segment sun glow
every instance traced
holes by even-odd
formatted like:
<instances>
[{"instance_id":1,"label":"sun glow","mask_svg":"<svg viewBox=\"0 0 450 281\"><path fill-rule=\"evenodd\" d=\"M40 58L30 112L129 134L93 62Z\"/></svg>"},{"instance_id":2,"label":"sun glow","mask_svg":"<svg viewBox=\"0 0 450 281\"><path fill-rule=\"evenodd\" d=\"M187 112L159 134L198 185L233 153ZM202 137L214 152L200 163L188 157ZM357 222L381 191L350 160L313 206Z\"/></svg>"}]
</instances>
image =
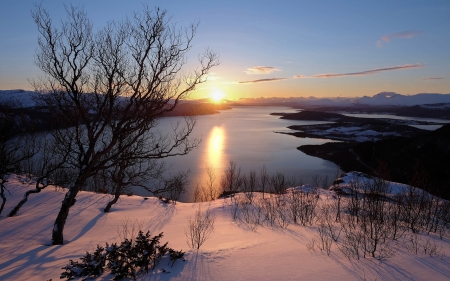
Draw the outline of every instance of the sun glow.
<instances>
[{"instance_id":1,"label":"sun glow","mask_svg":"<svg viewBox=\"0 0 450 281\"><path fill-rule=\"evenodd\" d=\"M209 136L208 147L207 149L208 161L206 164L216 169L221 167L223 145L225 136L225 133L223 128L218 126L215 126L212 130Z\"/></svg>"},{"instance_id":2,"label":"sun glow","mask_svg":"<svg viewBox=\"0 0 450 281\"><path fill-rule=\"evenodd\" d=\"M210 97L211 99L214 103L218 103L222 101L222 100L225 96L225 95L221 90L215 89L210 93Z\"/></svg>"}]
</instances>

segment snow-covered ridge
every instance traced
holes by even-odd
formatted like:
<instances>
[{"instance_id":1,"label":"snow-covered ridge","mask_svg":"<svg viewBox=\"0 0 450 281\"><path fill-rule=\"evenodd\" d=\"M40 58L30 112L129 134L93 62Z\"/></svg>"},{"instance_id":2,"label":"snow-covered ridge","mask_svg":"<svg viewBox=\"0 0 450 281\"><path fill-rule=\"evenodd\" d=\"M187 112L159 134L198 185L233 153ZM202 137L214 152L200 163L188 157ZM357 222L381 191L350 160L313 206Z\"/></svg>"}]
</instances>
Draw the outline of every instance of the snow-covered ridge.
<instances>
[{"instance_id":1,"label":"snow-covered ridge","mask_svg":"<svg viewBox=\"0 0 450 281\"><path fill-rule=\"evenodd\" d=\"M348 107L357 105L378 106L409 106L420 105L428 108L434 104L440 104L437 108L450 108L450 94L422 93L414 95L404 95L393 92L381 92L371 97L367 96L350 98L348 97L334 97L320 98L312 96L308 97L276 98L269 98L247 99L241 101L247 103L269 104L276 102L297 103L303 106L312 106L316 107L320 106L343 107ZM11 101L18 107L32 107L36 105L32 97L37 93L19 89L14 90L0 90L0 103L11 102Z\"/></svg>"},{"instance_id":2,"label":"snow-covered ridge","mask_svg":"<svg viewBox=\"0 0 450 281\"><path fill-rule=\"evenodd\" d=\"M240 100L241 103L247 104L261 104L259 105L278 103L285 103L289 105L296 102L298 106L311 107L338 107L367 106L411 106L418 105L441 104L441 107L450 104L450 94L422 93L411 95L404 95L393 92L381 92L373 96L353 97L333 97L321 98L312 96L308 97L275 98L267 98L245 99Z\"/></svg>"},{"instance_id":3,"label":"snow-covered ridge","mask_svg":"<svg viewBox=\"0 0 450 281\"><path fill-rule=\"evenodd\" d=\"M26 108L37 106L33 98L36 94L34 91L28 91L20 89L17 89L13 90L0 90L0 104L10 104L15 107Z\"/></svg>"},{"instance_id":4,"label":"snow-covered ridge","mask_svg":"<svg viewBox=\"0 0 450 281\"><path fill-rule=\"evenodd\" d=\"M424 105L431 104L446 103L450 104L450 94L423 93L421 93L414 95L404 95L398 94L394 92L381 92L371 97L365 96L354 101L356 104L376 106L405 106Z\"/></svg>"},{"instance_id":5,"label":"snow-covered ridge","mask_svg":"<svg viewBox=\"0 0 450 281\"><path fill-rule=\"evenodd\" d=\"M363 186L371 186L380 185L380 179L375 177L370 176L361 172L354 171L345 173L339 178L335 180L335 181L329 189L331 191L336 191L338 190L350 194L355 191L359 193L364 193L368 190L364 190ZM418 190L418 189L405 184L389 181L383 181L385 195L393 197L409 194ZM432 196L431 194L421 191L427 194L427 196Z\"/></svg>"},{"instance_id":6,"label":"snow-covered ridge","mask_svg":"<svg viewBox=\"0 0 450 281\"><path fill-rule=\"evenodd\" d=\"M261 226L253 230L241 222L233 220L231 215L232 207L230 199L221 199L210 202L165 204L155 198L144 199L138 196L123 196L113 208L112 213L103 213L104 206L111 199L111 195L80 192L77 197L77 202L71 209L65 229L65 245L57 246L46 246L50 241L51 229L65 192L60 189L48 188L37 194L32 195L16 216L11 218L5 216L18 202L26 191L32 188L19 177L11 175L7 184L8 189L6 207L0 218L0 280L60 280L61 267L68 264L69 259L77 260L88 251L92 252L98 244L103 246L107 242L120 242L120 229L124 222L138 223L153 235L164 232L163 242L168 241L170 247L186 251L187 262L176 262L174 268L162 263L147 275L139 276L138 280L256 280L260 281L267 280L448 280L450 273L448 269L450 246L448 238L441 239L434 235L427 236L423 235L415 236L424 245L436 245L440 254L431 255L422 253L412 254L408 248L400 247L393 257L380 261L370 258L349 261L335 246L329 258L323 251L311 249L311 241L319 241L317 226L290 225L286 228ZM184 232L188 218L193 216L199 208L211 210L215 217L214 232L210 239L206 241L199 251L191 250L187 247ZM330 205L335 199L333 190L317 189L310 185L294 188L306 192L315 192L322 203ZM343 176L341 185L364 176L354 171ZM94 280L111 280L112 276L106 272Z\"/></svg>"}]
</instances>

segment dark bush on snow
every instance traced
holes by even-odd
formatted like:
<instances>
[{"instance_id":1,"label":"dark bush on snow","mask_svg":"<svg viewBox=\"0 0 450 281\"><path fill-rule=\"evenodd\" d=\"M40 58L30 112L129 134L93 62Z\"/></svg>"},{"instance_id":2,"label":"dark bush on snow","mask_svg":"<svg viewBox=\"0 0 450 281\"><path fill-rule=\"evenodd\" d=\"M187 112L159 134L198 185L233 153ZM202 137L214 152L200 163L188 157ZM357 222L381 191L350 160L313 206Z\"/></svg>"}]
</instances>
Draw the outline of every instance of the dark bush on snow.
<instances>
[{"instance_id":1,"label":"dark bush on snow","mask_svg":"<svg viewBox=\"0 0 450 281\"><path fill-rule=\"evenodd\" d=\"M169 265L173 266L176 260L180 259L184 261L184 251L177 251L167 246L168 242L162 245L160 243L163 233L151 238L149 231L145 234L140 230L138 235L134 241L126 239L119 244L115 243L109 245L107 242L105 248L101 247L97 244L97 249L92 253L86 252L86 255L80 258L81 262L69 260L69 264L62 268L64 271L59 278L66 278L69 280L79 277L86 279L99 277L106 269L115 275L114 280L118 280L126 278L131 278L136 279L136 274L140 272L144 272L148 273L149 268L153 270L167 253L170 259Z\"/></svg>"}]
</instances>

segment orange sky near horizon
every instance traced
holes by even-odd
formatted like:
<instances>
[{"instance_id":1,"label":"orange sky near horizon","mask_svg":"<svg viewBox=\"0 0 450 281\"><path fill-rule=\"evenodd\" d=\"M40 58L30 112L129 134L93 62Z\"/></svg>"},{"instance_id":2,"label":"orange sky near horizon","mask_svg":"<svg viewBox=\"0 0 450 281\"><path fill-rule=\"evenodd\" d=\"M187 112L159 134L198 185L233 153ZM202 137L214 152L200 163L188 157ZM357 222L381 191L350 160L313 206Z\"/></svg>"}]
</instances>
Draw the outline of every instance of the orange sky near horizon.
<instances>
[{"instance_id":1,"label":"orange sky near horizon","mask_svg":"<svg viewBox=\"0 0 450 281\"><path fill-rule=\"evenodd\" d=\"M172 22L180 26L187 26L192 23L199 23L185 67L186 73L199 67L198 54L209 48L220 55L220 64L212 69L208 81L192 92L190 99L210 98L213 92L222 91L224 99L237 100L241 98L278 97L352 97L371 96L384 91L394 92L404 95L423 93L450 93L450 11L450 1L434 0L424 1L420 0L400 1L383 0L375 1L285 1L282 5L273 1L211 1L195 0L189 1L175 0L171 1L155 0L150 4L167 10ZM34 63L34 55L37 48L38 32L30 13L36 0L7 1L0 12L0 90L20 89L33 90L28 80L38 78L41 73ZM110 20L120 20L143 8L140 1L99 0L94 2L78 0L41 0L42 4L49 12L56 23L64 13L64 4L82 5L93 21L94 29L101 28Z\"/></svg>"}]
</instances>

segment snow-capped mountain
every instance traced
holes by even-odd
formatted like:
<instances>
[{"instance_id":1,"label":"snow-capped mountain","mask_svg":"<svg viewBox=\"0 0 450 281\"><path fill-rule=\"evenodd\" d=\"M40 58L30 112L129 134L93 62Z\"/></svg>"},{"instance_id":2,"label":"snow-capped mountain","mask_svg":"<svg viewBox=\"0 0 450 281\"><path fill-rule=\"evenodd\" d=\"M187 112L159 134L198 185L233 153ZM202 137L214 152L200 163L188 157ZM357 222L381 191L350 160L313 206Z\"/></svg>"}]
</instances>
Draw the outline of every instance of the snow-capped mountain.
<instances>
[{"instance_id":1,"label":"snow-capped mountain","mask_svg":"<svg viewBox=\"0 0 450 281\"><path fill-rule=\"evenodd\" d=\"M36 102L33 99L33 97L36 93L33 91L28 91L20 89L15 89L17 90L0 90L0 103L2 104L7 103L12 105L16 107L20 107L25 108L32 107L36 106Z\"/></svg>"},{"instance_id":2,"label":"snow-capped mountain","mask_svg":"<svg viewBox=\"0 0 450 281\"><path fill-rule=\"evenodd\" d=\"M450 94L423 93L418 94L414 95L404 95L398 94L394 92L381 92L371 97L365 96L354 101L356 104L376 106L409 106L430 104L445 103L450 103Z\"/></svg>"}]
</instances>

